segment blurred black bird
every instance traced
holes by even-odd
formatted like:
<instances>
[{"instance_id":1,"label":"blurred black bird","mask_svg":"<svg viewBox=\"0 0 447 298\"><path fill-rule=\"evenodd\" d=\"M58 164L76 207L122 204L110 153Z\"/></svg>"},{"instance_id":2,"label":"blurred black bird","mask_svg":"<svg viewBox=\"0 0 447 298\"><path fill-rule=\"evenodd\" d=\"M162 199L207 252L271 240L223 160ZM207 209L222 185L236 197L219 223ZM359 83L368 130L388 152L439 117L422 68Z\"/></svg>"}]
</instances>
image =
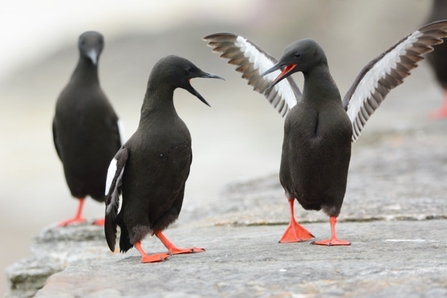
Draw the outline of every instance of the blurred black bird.
<instances>
[{"instance_id":1,"label":"blurred black bird","mask_svg":"<svg viewBox=\"0 0 447 298\"><path fill-rule=\"evenodd\" d=\"M431 117L435 119L443 118L447 118L447 43L444 42L437 47L436 50L428 54L426 57L431 66L437 80L443 90L443 95L441 105L438 109L431 112ZM440 20L447 18L447 1L443 0L434 0L433 3L430 14L427 19L426 23L432 22Z\"/></svg>"},{"instance_id":2,"label":"blurred black bird","mask_svg":"<svg viewBox=\"0 0 447 298\"><path fill-rule=\"evenodd\" d=\"M222 53L221 57L229 59L228 63L238 65L237 69L254 89L265 96L269 101L283 116L287 115L285 120L284 135L280 173L280 180L290 204L290 222L279 242L295 242L310 240L314 236L295 221L293 205L296 198L305 210L322 210L330 217L331 239L312 242L321 245L350 245L348 241L337 239L335 230L336 220L340 212L346 189L348 171L351 153L351 142L357 139L364 125L385 98L389 91L401 83L417 65L423 59L422 55L433 50L432 46L440 43L447 34L447 20L427 25L404 38L370 62L364 67L343 99L329 71L327 59L323 50L315 41L308 39L297 41L287 47L279 61L250 41L241 36L227 33L221 33L210 35L204 38L213 51ZM302 72L305 80L302 94L290 75L296 72Z\"/></svg>"},{"instance_id":3,"label":"blurred black bird","mask_svg":"<svg viewBox=\"0 0 447 298\"><path fill-rule=\"evenodd\" d=\"M74 217L60 222L57 226L63 226L86 221L82 216L82 209L85 197L88 195L98 202L105 202L105 187L108 165L121 146L121 140L119 128L119 120L106 96L100 86L98 74L98 60L104 45L103 37L99 32L89 31L84 33L79 37L78 44L80 56L76 67L68 83L61 93L57 101L53 125L53 136L56 150L62 162L66 180L72 196L78 199L78 207ZM104 219L94 221L94 224L103 225Z\"/></svg>"},{"instance_id":4,"label":"blurred black bird","mask_svg":"<svg viewBox=\"0 0 447 298\"><path fill-rule=\"evenodd\" d=\"M182 206L186 181L189 175L192 160L191 139L189 131L187 127L177 114L173 102L173 96L175 88L183 88L200 99L204 103L208 105L207 101L190 85L190 80L194 78L222 78L216 75L207 73L201 70L188 60L175 56L167 56L159 61L154 67L150 75L144 100L141 111L140 123L136 131L117 153L109 168L107 186L109 190L106 202L105 229L106 240L111 251L115 251L117 224L120 228L120 252L125 252L134 246L142 254L141 263L163 261L168 257L168 253L146 254L141 247L141 241L148 234L155 234L166 247L170 254L201 252L205 249L195 247L183 249L175 247L161 232L178 218ZM122 193L122 204L120 204L120 197Z\"/></svg>"}]
</instances>

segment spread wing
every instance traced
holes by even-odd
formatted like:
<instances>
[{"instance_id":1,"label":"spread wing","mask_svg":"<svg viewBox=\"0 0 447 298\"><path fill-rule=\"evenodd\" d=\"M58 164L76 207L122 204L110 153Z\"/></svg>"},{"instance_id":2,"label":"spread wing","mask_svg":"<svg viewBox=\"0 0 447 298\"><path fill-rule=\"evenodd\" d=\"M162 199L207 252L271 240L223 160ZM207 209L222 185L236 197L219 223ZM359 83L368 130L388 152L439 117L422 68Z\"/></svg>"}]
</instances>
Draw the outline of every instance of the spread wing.
<instances>
[{"instance_id":1,"label":"spread wing","mask_svg":"<svg viewBox=\"0 0 447 298\"><path fill-rule=\"evenodd\" d=\"M441 21L429 24L410 34L398 42L386 51L377 57L364 67L343 99L343 104L352 123L353 127L353 131L352 142L356 141L368 119L380 105L390 91L397 86L401 84L406 77L410 75L410 71L418 66L418 63L424 59L423 55L433 50L432 46L442 43L442 38L447 37L447 21Z\"/></svg>"},{"instance_id":2,"label":"spread wing","mask_svg":"<svg viewBox=\"0 0 447 298\"><path fill-rule=\"evenodd\" d=\"M236 71L241 72L244 79L248 80L248 84L253 86L254 90L264 95L277 111L284 117L290 109L297 104L297 100L301 100L302 95L298 87L290 76L276 85L272 88L265 90L273 82L280 72L279 70L262 77L260 75L276 64L277 60L269 54L261 49L257 45L241 36L228 33L217 33L205 37L204 39L211 48L213 48L213 52L222 53L220 57L228 59L228 63L237 66Z\"/></svg>"},{"instance_id":3,"label":"spread wing","mask_svg":"<svg viewBox=\"0 0 447 298\"><path fill-rule=\"evenodd\" d=\"M128 157L128 150L124 145L117 153L111 162L108 169L106 184L106 191L108 190L106 197L106 203L105 222L104 226L106 239L109 247L111 251L115 251L116 235L117 230L116 228L117 224L116 222L116 218L120 210L120 197L121 193L122 177Z\"/></svg>"}]
</instances>

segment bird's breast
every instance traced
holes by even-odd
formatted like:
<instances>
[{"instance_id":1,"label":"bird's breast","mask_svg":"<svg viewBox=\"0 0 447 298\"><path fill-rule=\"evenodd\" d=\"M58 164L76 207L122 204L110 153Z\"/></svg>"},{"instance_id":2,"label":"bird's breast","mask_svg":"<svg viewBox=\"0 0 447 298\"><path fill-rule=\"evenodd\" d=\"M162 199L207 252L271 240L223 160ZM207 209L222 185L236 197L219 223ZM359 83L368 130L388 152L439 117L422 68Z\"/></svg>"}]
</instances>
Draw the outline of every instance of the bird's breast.
<instances>
[{"instance_id":1,"label":"bird's breast","mask_svg":"<svg viewBox=\"0 0 447 298\"><path fill-rule=\"evenodd\" d=\"M294 140L301 142L315 142L338 141L340 138L347 143L350 143L350 137L352 134L352 125L340 102L339 104L328 104L324 106L320 106L316 107L305 103L297 105L290 111L285 121L285 137Z\"/></svg>"}]
</instances>

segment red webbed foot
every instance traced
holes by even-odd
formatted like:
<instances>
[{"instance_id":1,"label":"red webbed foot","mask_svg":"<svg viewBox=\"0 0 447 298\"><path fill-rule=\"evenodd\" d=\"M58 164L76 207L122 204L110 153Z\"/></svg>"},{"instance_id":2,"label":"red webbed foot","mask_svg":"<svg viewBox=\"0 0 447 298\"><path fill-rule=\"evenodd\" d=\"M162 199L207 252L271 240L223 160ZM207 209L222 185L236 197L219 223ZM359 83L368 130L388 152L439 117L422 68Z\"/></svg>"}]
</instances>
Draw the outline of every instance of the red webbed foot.
<instances>
[{"instance_id":1,"label":"red webbed foot","mask_svg":"<svg viewBox=\"0 0 447 298\"><path fill-rule=\"evenodd\" d=\"M58 227L63 227L68 226L74 224L83 223L87 221L81 216L84 202L84 198L80 198L79 200L77 209L74 217L66 220L64 220L57 224Z\"/></svg>"},{"instance_id":2,"label":"red webbed foot","mask_svg":"<svg viewBox=\"0 0 447 298\"><path fill-rule=\"evenodd\" d=\"M99 226L104 226L105 220L104 218L100 219L97 219L92 222L92 225Z\"/></svg>"},{"instance_id":3,"label":"red webbed foot","mask_svg":"<svg viewBox=\"0 0 447 298\"><path fill-rule=\"evenodd\" d=\"M135 248L140 252L141 258L140 262L143 263L148 263L161 262L167 260L170 256L169 254L165 253L160 253L148 255L144 251L141 247L141 241L140 243L139 241L134 243Z\"/></svg>"},{"instance_id":4,"label":"red webbed foot","mask_svg":"<svg viewBox=\"0 0 447 298\"><path fill-rule=\"evenodd\" d=\"M347 246L351 245L351 243L345 240L341 240L336 237L335 227L336 223L336 217L332 216L331 216L329 220L330 221L331 231L331 238L327 240L315 241L311 243L315 245L334 246Z\"/></svg>"},{"instance_id":5,"label":"red webbed foot","mask_svg":"<svg viewBox=\"0 0 447 298\"><path fill-rule=\"evenodd\" d=\"M433 119L442 119L447 118L447 89L445 88L444 87L443 93L443 97L441 106L436 110L435 110L430 113L430 117Z\"/></svg>"},{"instance_id":6,"label":"red webbed foot","mask_svg":"<svg viewBox=\"0 0 447 298\"><path fill-rule=\"evenodd\" d=\"M318 241L314 241L310 244L316 245L331 246L347 246L351 245L351 243L347 241L343 240L340 240L336 238L335 239L331 238L332 239Z\"/></svg>"},{"instance_id":7,"label":"red webbed foot","mask_svg":"<svg viewBox=\"0 0 447 298\"><path fill-rule=\"evenodd\" d=\"M141 258L140 262L143 263L150 263L161 262L167 260L170 256L169 254L165 253L159 253L155 254L150 254L152 255L145 254L141 256Z\"/></svg>"},{"instance_id":8,"label":"red webbed foot","mask_svg":"<svg viewBox=\"0 0 447 298\"><path fill-rule=\"evenodd\" d=\"M290 220L289 224L284 233L279 241L279 243L280 243L303 242L311 239L315 237L307 230L296 222L294 215L294 198L288 198L290 213Z\"/></svg>"},{"instance_id":9,"label":"red webbed foot","mask_svg":"<svg viewBox=\"0 0 447 298\"><path fill-rule=\"evenodd\" d=\"M174 255L179 254L183 254L196 253L205 252L205 249L196 247L188 248L178 248L171 243L163 234L161 231L158 231L154 232L155 235L162 243L168 250L170 254Z\"/></svg>"},{"instance_id":10,"label":"red webbed foot","mask_svg":"<svg viewBox=\"0 0 447 298\"><path fill-rule=\"evenodd\" d=\"M293 219L289 224L284 233L279 241L281 243L302 242L307 241L315 237L310 233L310 232L300 225Z\"/></svg>"},{"instance_id":11,"label":"red webbed foot","mask_svg":"<svg viewBox=\"0 0 447 298\"><path fill-rule=\"evenodd\" d=\"M441 109L435 110L430 113L430 118L435 119L433 120L447 118L447 107L442 107Z\"/></svg>"},{"instance_id":12,"label":"red webbed foot","mask_svg":"<svg viewBox=\"0 0 447 298\"><path fill-rule=\"evenodd\" d=\"M175 247L173 247L169 249L169 253L173 255L180 254L196 253L205 252L205 249L196 247L188 248L178 248L174 246Z\"/></svg>"},{"instance_id":13,"label":"red webbed foot","mask_svg":"<svg viewBox=\"0 0 447 298\"><path fill-rule=\"evenodd\" d=\"M75 224L83 223L87 221L84 218L80 217L75 217L73 218L72 218L65 220L62 221L57 224L58 227L63 227Z\"/></svg>"}]
</instances>

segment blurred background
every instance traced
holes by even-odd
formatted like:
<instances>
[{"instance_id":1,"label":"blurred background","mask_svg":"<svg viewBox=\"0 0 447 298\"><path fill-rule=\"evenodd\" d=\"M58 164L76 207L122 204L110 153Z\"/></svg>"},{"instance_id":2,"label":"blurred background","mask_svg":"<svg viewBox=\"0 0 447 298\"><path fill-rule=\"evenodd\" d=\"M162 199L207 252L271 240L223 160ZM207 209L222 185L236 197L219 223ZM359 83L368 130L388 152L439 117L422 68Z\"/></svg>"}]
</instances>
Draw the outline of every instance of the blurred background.
<instances>
[{"instance_id":1,"label":"blurred background","mask_svg":"<svg viewBox=\"0 0 447 298\"><path fill-rule=\"evenodd\" d=\"M225 77L226 81L196 79L191 83L213 107L207 107L184 90L175 91L175 103L178 113L189 127L193 141L194 159L187 187L183 211L177 225L206 215L207 204L219 200L223 206L226 198L218 196L222 186L231 181L278 172L282 141L283 120L261 95L252 91L234 70L208 48L201 38L211 33L230 32L245 36L275 56L280 57L285 46L297 39L314 38L325 49L333 76L343 96L364 64L422 25L428 14L431 1L419 0L383 0L367 1L345 0L278 0L213 0L116 1L106 0L50 1L15 0L3 2L0 14L1 45L0 50L0 133L1 138L0 203L0 265L3 273L5 267L29 255L32 237L44 228L73 215L78 201L72 199L65 183L61 164L54 149L51 128L56 99L67 82L78 60L77 39L82 32L95 29L104 35L106 44L99 63L100 84L125 125L125 138L135 131L149 73L156 61L167 54L175 54L189 59L202 69ZM357 146L373 131L402 129L415 122L428 123L428 113L440 104L441 90L436 83L427 63L423 63L403 85L390 93L386 101L368 123ZM85 204L84 215L89 219L103 217L104 206L90 199ZM0 279L0 294L8 290L4 273ZM301 87L302 79L298 73L295 77Z\"/></svg>"}]
</instances>

